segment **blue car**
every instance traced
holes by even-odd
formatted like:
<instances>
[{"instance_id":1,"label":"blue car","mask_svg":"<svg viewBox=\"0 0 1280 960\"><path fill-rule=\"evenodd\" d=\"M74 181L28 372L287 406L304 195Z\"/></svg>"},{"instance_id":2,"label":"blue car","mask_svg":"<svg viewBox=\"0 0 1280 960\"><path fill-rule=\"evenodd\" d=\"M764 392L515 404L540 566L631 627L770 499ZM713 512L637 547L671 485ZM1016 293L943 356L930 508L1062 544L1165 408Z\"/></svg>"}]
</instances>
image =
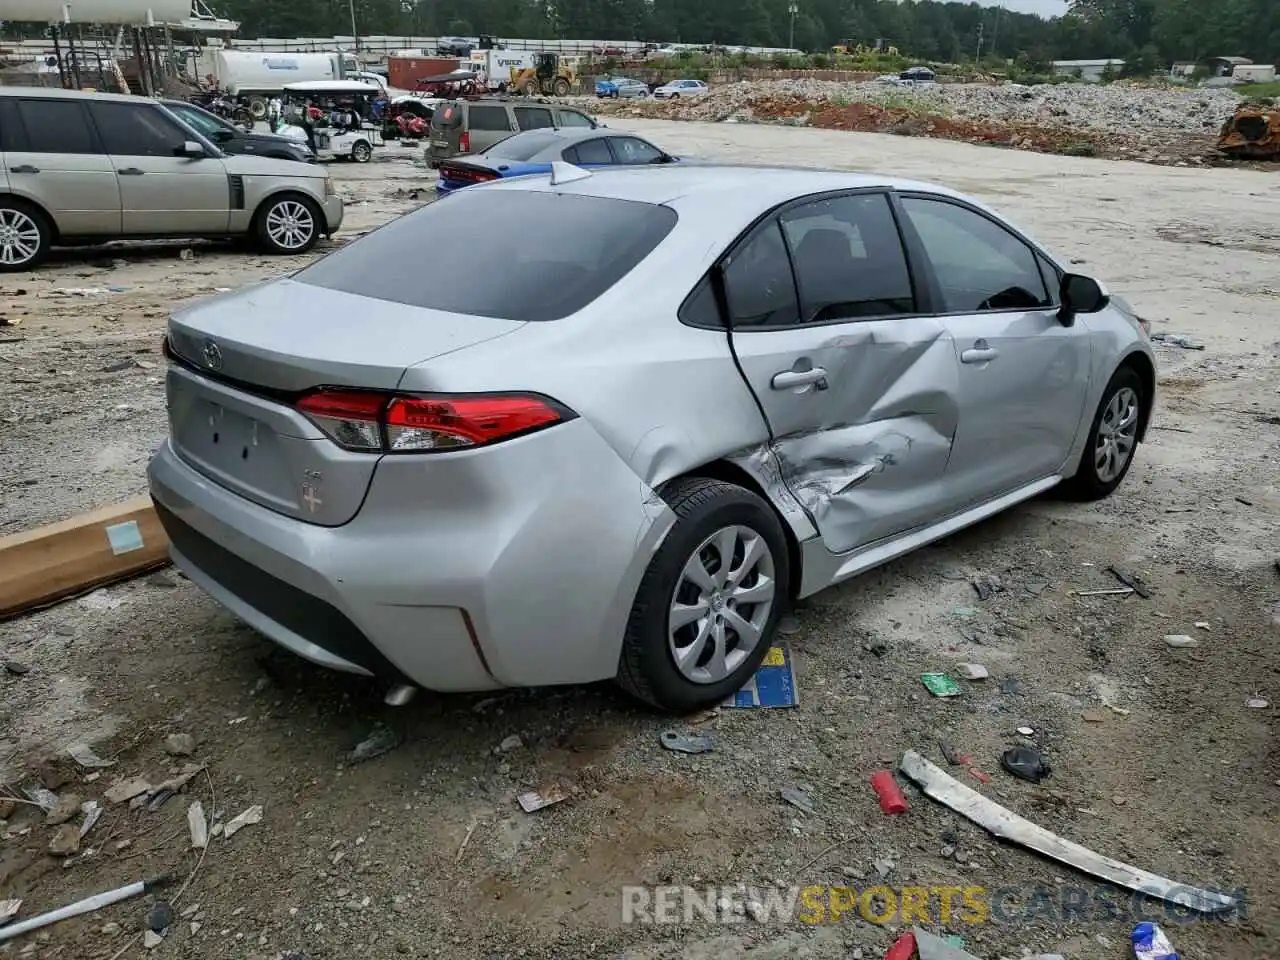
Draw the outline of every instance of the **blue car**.
<instances>
[{"instance_id":1,"label":"blue car","mask_svg":"<svg viewBox=\"0 0 1280 960\"><path fill-rule=\"evenodd\" d=\"M455 157L440 164L437 192L443 195L464 187L499 179L549 173L553 163L561 161L585 168L609 166L630 166L673 163L681 160L638 136L607 129L564 128L532 130L516 134L479 153Z\"/></svg>"},{"instance_id":2,"label":"blue car","mask_svg":"<svg viewBox=\"0 0 1280 960\"><path fill-rule=\"evenodd\" d=\"M650 93L649 87L644 82L627 78L616 77L596 79L595 92L597 98L606 99L631 98L647 98Z\"/></svg>"}]
</instances>

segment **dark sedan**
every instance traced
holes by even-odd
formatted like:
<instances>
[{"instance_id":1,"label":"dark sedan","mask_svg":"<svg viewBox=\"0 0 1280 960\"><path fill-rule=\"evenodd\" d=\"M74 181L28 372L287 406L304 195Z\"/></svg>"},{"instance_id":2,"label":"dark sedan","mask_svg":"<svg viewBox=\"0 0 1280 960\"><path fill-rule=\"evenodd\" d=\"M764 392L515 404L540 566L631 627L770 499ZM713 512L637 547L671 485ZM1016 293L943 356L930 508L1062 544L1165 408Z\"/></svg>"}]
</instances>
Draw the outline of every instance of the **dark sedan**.
<instances>
[{"instance_id":1,"label":"dark sedan","mask_svg":"<svg viewBox=\"0 0 1280 960\"><path fill-rule=\"evenodd\" d=\"M282 135L262 132L247 132L229 121L197 105L184 101L167 99L162 101L167 109L227 153L251 155L305 162L315 162L315 155L307 144Z\"/></svg>"}]
</instances>

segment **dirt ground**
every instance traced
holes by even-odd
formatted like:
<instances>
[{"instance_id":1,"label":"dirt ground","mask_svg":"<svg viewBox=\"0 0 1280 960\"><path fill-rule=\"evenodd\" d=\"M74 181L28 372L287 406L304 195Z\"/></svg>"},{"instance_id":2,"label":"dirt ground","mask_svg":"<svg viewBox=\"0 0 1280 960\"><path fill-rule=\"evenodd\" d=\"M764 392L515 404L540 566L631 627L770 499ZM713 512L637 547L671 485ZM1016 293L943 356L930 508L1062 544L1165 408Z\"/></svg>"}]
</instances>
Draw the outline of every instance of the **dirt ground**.
<instances>
[{"instance_id":1,"label":"dirt ground","mask_svg":"<svg viewBox=\"0 0 1280 960\"><path fill-rule=\"evenodd\" d=\"M1118 494L1094 506L1041 499L810 600L790 637L801 701L795 710L724 711L691 729L716 735L716 752L690 757L662 750L657 735L674 723L641 710L607 685L480 696L421 696L404 709L385 708L374 685L317 669L273 648L171 570L0 624L0 659L29 671L0 670L0 782L12 796L33 783L106 806L75 857L57 860L46 852L54 831L32 804L0 802L0 899L24 898L23 917L140 879L173 874L173 886L0 946L0 956L108 960L119 957L316 958L387 957L880 958L899 929L848 915L834 925L735 917L737 924L622 925L623 885L980 886L1010 898L1002 923L941 922L935 900L929 929L960 935L982 960L1052 952L1073 960L1129 958L1132 921L1163 917L1159 904L1138 902L1145 916L1063 912L1068 895L1109 890L1127 910L1131 899L1064 866L1003 843L908 787L909 813L882 815L867 778L912 748L942 764L939 739L972 756L991 783L948 768L988 796L1068 839L1180 882L1248 894L1245 916L1216 922L1162 921L1184 960L1226 960L1277 955L1280 781L1274 722L1280 691L1277 458L1280 454L1280 231L1280 198L1274 173L1181 169L994 149L960 143L795 128L610 120L685 155L890 172L943 182L989 201L1132 301L1161 331L1195 337L1203 351L1159 345L1161 395L1154 428ZM160 244L64 253L40 272L0 280L0 368L0 533L14 532L143 492L145 459L165 434L159 336L174 303L289 271L299 264L206 245ZM422 202L409 192L431 184L414 151L389 148L367 167L334 167L349 209L338 244ZM165 754L169 734L191 734L203 771L157 812L104 801L104 790L125 776L164 780L189 761ZM189 848L186 807L197 798L218 824L259 803L264 818L198 855ZM1054 772L1038 787L1000 771L999 753L1014 745L1038 745ZM931 698L919 676L978 662L992 674L949 700ZM532 815L519 810L516 794L556 777L575 788L570 799ZM145 950L140 933L155 897L171 900L178 915L161 945ZM1117 586L1110 564L1140 572L1151 598L1074 595ZM355 744L382 727L401 741L394 750L355 766L347 757ZM62 752L80 740L115 764L94 777ZM1004 589L980 601L970 581L994 575ZM780 799L788 786L808 792L812 813ZM1190 634L1199 645L1172 649L1164 636Z\"/></svg>"}]
</instances>

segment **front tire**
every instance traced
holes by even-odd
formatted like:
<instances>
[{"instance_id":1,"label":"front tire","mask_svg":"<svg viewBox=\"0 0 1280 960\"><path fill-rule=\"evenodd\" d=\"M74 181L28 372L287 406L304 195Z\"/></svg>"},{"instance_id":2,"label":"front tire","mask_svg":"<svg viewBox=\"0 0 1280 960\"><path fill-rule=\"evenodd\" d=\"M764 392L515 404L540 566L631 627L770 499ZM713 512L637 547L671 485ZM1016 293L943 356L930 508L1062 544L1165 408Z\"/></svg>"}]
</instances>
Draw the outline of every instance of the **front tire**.
<instances>
[{"instance_id":1,"label":"front tire","mask_svg":"<svg viewBox=\"0 0 1280 960\"><path fill-rule=\"evenodd\" d=\"M366 163L370 161L372 156L372 146L366 141L361 140L353 144L351 151L351 159L357 163Z\"/></svg>"},{"instance_id":2,"label":"front tire","mask_svg":"<svg viewBox=\"0 0 1280 960\"><path fill-rule=\"evenodd\" d=\"M325 228L322 213L316 204L308 198L297 194L286 194L267 201L260 210L256 220L256 231L260 244L266 252L278 255L295 255L305 253L314 247Z\"/></svg>"},{"instance_id":3,"label":"front tire","mask_svg":"<svg viewBox=\"0 0 1280 960\"><path fill-rule=\"evenodd\" d=\"M1098 500L1109 496L1122 482L1131 466L1138 441L1138 432L1148 401L1141 378L1133 367L1126 365L1117 370L1104 390L1090 430L1077 472L1064 482L1062 489L1069 498L1082 501Z\"/></svg>"},{"instance_id":4,"label":"front tire","mask_svg":"<svg viewBox=\"0 0 1280 960\"><path fill-rule=\"evenodd\" d=\"M619 685L644 702L672 713L685 713L718 704L741 688L758 668L767 653L789 593L790 572L786 537L779 519L767 502L749 490L716 479L685 478L669 482L660 493L678 519L650 563L636 595L625 636L617 676Z\"/></svg>"},{"instance_id":5,"label":"front tire","mask_svg":"<svg viewBox=\"0 0 1280 960\"><path fill-rule=\"evenodd\" d=\"M53 236L53 230L44 214L34 206L13 197L0 197L0 272L14 272L32 269L37 266L47 257Z\"/></svg>"}]
</instances>

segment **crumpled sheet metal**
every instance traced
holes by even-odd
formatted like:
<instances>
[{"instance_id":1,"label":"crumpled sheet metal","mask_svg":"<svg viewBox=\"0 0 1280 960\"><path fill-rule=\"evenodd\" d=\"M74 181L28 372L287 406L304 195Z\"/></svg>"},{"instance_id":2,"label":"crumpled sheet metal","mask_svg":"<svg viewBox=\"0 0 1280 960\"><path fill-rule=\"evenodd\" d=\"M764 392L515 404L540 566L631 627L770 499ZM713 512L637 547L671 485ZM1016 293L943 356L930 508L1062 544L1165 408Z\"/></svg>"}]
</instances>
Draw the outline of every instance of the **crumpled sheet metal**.
<instances>
[{"instance_id":1,"label":"crumpled sheet metal","mask_svg":"<svg viewBox=\"0 0 1280 960\"><path fill-rule=\"evenodd\" d=\"M1232 156L1251 159L1280 159L1280 108L1267 108L1255 105L1243 105L1224 126L1217 144L1219 150Z\"/></svg>"},{"instance_id":2,"label":"crumpled sheet metal","mask_svg":"<svg viewBox=\"0 0 1280 960\"><path fill-rule=\"evenodd\" d=\"M821 424L819 428L777 437L773 444L784 483L816 523L829 550L843 552L894 533L905 518L926 514L933 504L927 488L944 474L958 425L958 381L953 343L942 335L933 340L870 343L864 340L854 349L829 350L820 360L830 373L828 391L815 398L826 411L841 415L841 420ZM832 361L844 364L844 369L833 369Z\"/></svg>"}]
</instances>

